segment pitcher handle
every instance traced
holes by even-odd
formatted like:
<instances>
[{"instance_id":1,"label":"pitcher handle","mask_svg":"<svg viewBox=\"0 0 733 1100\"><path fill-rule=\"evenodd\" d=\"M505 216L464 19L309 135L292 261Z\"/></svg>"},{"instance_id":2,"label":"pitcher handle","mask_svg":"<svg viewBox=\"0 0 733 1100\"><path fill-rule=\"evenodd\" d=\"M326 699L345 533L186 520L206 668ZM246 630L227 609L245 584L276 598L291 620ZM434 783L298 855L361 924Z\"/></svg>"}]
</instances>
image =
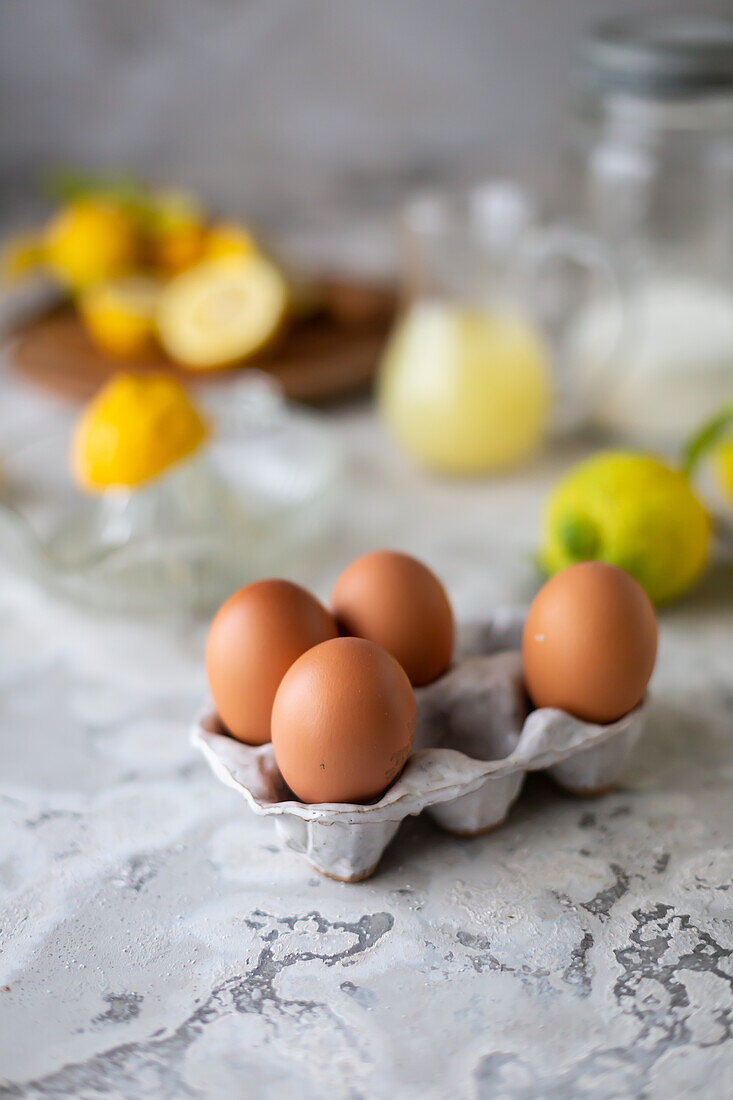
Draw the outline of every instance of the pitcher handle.
<instances>
[{"instance_id":1,"label":"pitcher handle","mask_svg":"<svg viewBox=\"0 0 733 1100\"><path fill-rule=\"evenodd\" d=\"M519 250L517 273L523 283L523 297L531 303L550 346L554 385L553 430L558 434L576 429L597 406L610 382L611 367L624 358L620 355L629 327L629 310L628 297L620 271L605 245L593 235L566 225L555 225L531 235ZM569 265L585 271L597 288L596 293L586 294L573 310L561 309L543 284L550 271L560 272ZM588 347L593 321L604 346ZM554 299L558 298L556 285Z\"/></svg>"}]
</instances>

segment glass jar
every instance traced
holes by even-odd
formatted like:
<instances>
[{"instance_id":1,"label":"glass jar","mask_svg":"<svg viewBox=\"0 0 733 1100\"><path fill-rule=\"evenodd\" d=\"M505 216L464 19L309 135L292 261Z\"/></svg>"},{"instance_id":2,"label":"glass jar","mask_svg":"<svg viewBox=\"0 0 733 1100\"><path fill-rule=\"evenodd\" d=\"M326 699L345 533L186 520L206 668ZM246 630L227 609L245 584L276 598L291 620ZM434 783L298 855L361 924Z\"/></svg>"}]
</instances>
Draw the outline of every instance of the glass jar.
<instances>
[{"instance_id":1,"label":"glass jar","mask_svg":"<svg viewBox=\"0 0 733 1100\"><path fill-rule=\"evenodd\" d=\"M585 90L574 125L572 167L576 210L583 210L585 226L605 242L622 277L626 312L625 336L612 360L603 401L598 406L595 418L615 435L641 445L675 448L733 394L733 22L717 18L631 18L599 27L584 44ZM593 301L578 318L568 343L581 368L595 371L596 348L605 346L609 329L618 323L619 299Z\"/></svg>"}]
</instances>

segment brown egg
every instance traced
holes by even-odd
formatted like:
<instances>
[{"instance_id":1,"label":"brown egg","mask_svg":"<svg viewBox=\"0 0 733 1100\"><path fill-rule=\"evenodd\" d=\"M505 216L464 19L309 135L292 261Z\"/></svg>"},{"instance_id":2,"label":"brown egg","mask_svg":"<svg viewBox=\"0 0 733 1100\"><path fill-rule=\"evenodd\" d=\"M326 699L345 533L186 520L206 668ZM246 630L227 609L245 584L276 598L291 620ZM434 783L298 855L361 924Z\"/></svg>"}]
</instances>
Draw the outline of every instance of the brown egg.
<instances>
[{"instance_id":1,"label":"brown egg","mask_svg":"<svg viewBox=\"0 0 733 1100\"><path fill-rule=\"evenodd\" d=\"M273 700L281 680L294 661L310 648L339 634L333 618L314 596L299 586L288 581L272 579L257 582L243 588L231 596L218 611L211 625L206 648L206 665L210 689L220 717L227 729L239 740L252 744L261 744L270 740L270 724Z\"/></svg>"},{"instance_id":2,"label":"brown egg","mask_svg":"<svg viewBox=\"0 0 733 1100\"><path fill-rule=\"evenodd\" d=\"M398 775L410 754L416 730L416 698L404 670L388 652L371 642L355 638L340 638L319 644L297 660L284 677L277 692L272 714L272 742L276 759L284 779L299 799L307 803L355 803L377 798Z\"/></svg>"},{"instance_id":3,"label":"brown egg","mask_svg":"<svg viewBox=\"0 0 733 1100\"><path fill-rule=\"evenodd\" d=\"M655 664L657 645L657 624L654 609L644 590L631 575L614 566L598 562L587 562L572 566L555 575L540 591L531 606L523 631L522 653L525 681L530 696L536 706L559 708L587 721L604 724L613 722L635 707L642 699Z\"/></svg>"},{"instance_id":4,"label":"brown egg","mask_svg":"<svg viewBox=\"0 0 733 1100\"><path fill-rule=\"evenodd\" d=\"M454 622L452 610L444 586L427 567L413 557L398 552L378 551L360 557L350 564L338 579L332 595L332 609L342 633L368 639L383 647L398 660L414 686L428 684L442 674L451 663L454 641Z\"/></svg>"}]
</instances>

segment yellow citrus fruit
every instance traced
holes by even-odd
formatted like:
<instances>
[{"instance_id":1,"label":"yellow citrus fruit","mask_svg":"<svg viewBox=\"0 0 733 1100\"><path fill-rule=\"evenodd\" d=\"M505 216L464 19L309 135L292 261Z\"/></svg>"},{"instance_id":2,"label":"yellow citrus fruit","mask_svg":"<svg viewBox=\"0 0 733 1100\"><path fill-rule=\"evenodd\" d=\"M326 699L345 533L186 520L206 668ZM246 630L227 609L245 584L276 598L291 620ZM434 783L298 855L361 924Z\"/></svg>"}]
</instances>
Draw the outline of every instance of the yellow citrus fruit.
<instances>
[{"instance_id":1,"label":"yellow citrus fruit","mask_svg":"<svg viewBox=\"0 0 733 1100\"><path fill-rule=\"evenodd\" d=\"M259 350L271 340L283 323L288 303L287 283L278 269L262 256L243 257L226 256L200 263L177 276L163 289L157 314L158 334L164 349L175 361L192 370L204 371L236 364Z\"/></svg>"},{"instance_id":2,"label":"yellow citrus fruit","mask_svg":"<svg viewBox=\"0 0 733 1100\"><path fill-rule=\"evenodd\" d=\"M164 374L135 375L123 374L112 378L86 407L77 424L72 443L72 469L78 484L88 492L100 492L110 488L131 488L144 483L195 451L206 437L206 428L202 418L179 382Z\"/></svg>"},{"instance_id":3,"label":"yellow citrus fruit","mask_svg":"<svg viewBox=\"0 0 733 1100\"><path fill-rule=\"evenodd\" d=\"M612 451L601 453L579 464L564 476L548 500L543 513L540 563L550 575L580 561L599 560L624 568L640 582L655 603L667 602L686 591L699 578L709 558L712 525L708 513L694 494L685 475L654 457L630 452Z\"/></svg>"},{"instance_id":4,"label":"yellow citrus fruit","mask_svg":"<svg viewBox=\"0 0 733 1100\"><path fill-rule=\"evenodd\" d=\"M198 201L187 193L174 190L161 190L152 193L142 214L147 258L154 268L167 275L173 275L198 262L203 257L206 238L206 217Z\"/></svg>"},{"instance_id":5,"label":"yellow citrus fruit","mask_svg":"<svg viewBox=\"0 0 733 1100\"><path fill-rule=\"evenodd\" d=\"M138 241L134 220L123 209L102 200L82 199L61 209L51 221L44 234L44 248L46 267L62 284L74 290L79 290L96 282L116 277L131 270L136 260Z\"/></svg>"},{"instance_id":6,"label":"yellow citrus fruit","mask_svg":"<svg viewBox=\"0 0 733 1100\"><path fill-rule=\"evenodd\" d=\"M733 504L733 438L723 443L717 450L715 458L718 477L721 488L729 501Z\"/></svg>"},{"instance_id":7,"label":"yellow citrus fruit","mask_svg":"<svg viewBox=\"0 0 733 1100\"><path fill-rule=\"evenodd\" d=\"M20 281L43 266L44 258L44 251L42 242L38 234L29 234L17 235L8 241L3 250L1 265L2 277L4 282L12 284Z\"/></svg>"},{"instance_id":8,"label":"yellow citrus fruit","mask_svg":"<svg viewBox=\"0 0 733 1100\"><path fill-rule=\"evenodd\" d=\"M193 224L169 228L154 235L151 242L150 253L153 265L163 273L172 274L182 271L196 263L202 258L205 240L205 232L202 226Z\"/></svg>"},{"instance_id":9,"label":"yellow citrus fruit","mask_svg":"<svg viewBox=\"0 0 733 1100\"><path fill-rule=\"evenodd\" d=\"M214 259L226 256L236 256L245 258L258 255L259 251L253 238L245 226L233 222L229 223L222 222L213 224L207 232L204 247L204 257L208 259Z\"/></svg>"},{"instance_id":10,"label":"yellow citrus fruit","mask_svg":"<svg viewBox=\"0 0 733 1100\"><path fill-rule=\"evenodd\" d=\"M126 357L142 354L151 349L155 333L155 312L162 284L154 278L138 275L96 284L81 293L78 299L79 310L88 331L97 344L105 351L115 356Z\"/></svg>"}]
</instances>

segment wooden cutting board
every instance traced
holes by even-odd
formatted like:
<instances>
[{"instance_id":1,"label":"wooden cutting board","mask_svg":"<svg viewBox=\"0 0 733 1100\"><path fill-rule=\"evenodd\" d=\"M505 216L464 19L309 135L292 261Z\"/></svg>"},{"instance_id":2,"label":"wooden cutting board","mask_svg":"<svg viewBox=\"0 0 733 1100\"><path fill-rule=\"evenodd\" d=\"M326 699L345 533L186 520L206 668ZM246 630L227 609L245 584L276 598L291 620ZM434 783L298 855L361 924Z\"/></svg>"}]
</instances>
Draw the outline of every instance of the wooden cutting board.
<instances>
[{"instance_id":1,"label":"wooden cutting board","mask_svg":"<svg viewBox=\"0 0 733 1100\"><path fill-rule=\"evenodd\" d=\"M120 359L105 354L90 339L72 307L61 306L22 324L16 331L10 353L11 366L25 378L69 399L86 400L113 374L122 370L149 371L165 370L189 383L223 381L252 366L272 374L281 384L287 398L310 403L321 403L351 396L370 387L394 315L395 297L391 289L335 280L322 285L319 311L308 318L294 321L277 345L233 371L194 373L175 365L160 352L129 359Z\"/></svg>"}]
</instances>

